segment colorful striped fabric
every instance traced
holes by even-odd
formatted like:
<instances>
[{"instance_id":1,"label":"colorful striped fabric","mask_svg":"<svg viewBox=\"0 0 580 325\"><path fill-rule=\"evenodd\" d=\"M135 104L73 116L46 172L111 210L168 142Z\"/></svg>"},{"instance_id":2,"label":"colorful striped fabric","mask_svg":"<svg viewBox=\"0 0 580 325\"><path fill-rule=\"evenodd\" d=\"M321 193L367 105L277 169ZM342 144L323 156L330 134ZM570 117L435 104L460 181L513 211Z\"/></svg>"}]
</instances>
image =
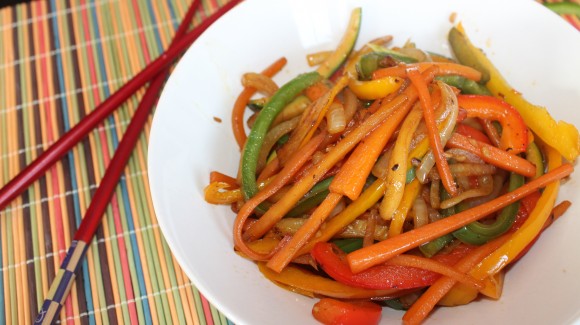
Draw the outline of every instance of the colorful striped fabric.
<instances>
[{"instance_id":1,"label":"colorful striped fabric","mask_svg":"<svg viewBox=\"0 0 580 325\"><path fill-rule=\"evenodd\" d=\"M192 0L41 0L0 9L0 185L5 184L67 130L78 123L84 116L165 50ZM61 314L60 322L71 324L129 323L206 324L225 324L230 322L202 296L179 267L165 242L154 214L148 187L146 159L149 123L128 165L95 239L88 249L88 253ZM70 244L74 233L143 93L141 92L111 116L8 207L0 212L0 324L30 324L35 318ZM196 24L227 1L203 0L203 9L194 20Z\"/></svg>"}]
</instances>

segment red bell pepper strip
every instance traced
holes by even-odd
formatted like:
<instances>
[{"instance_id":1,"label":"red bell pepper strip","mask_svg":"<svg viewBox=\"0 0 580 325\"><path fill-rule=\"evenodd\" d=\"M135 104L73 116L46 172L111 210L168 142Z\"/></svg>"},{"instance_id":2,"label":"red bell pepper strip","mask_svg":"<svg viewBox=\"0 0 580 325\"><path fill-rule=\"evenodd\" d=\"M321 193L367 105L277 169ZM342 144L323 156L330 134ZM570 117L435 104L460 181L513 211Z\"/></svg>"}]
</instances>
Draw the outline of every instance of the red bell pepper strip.
<instances>
[{"instance_id":1,"label":"red bell pepper strip","mask_svg":"<svg viewBox=\"0 0 580 325\"><path fill-rule=\"evenodd\" d=\"M498 121L502 127L502 132L500 140L500 148L514 154L525 152L528 144L528 129L525 124L523 119L515 108L498 98L490 96L478 95L457 95L459 106L467 111L467 116Z\"/></svg>"},{"instance_id":2,"label":"red bell pepper strip","mask_svg":"<svg viewBox=\"0 0 580 325\"><path fill-rule=\"evenodd\" d=\"M315 245L311 251L312 256L321 266L324 271L331 277L337 281L351 286L372 289L408 289L422 287L430 285L440 277L440 275L431 271L410 267L395 265L389 265L383 264L372 267L362 272L354 274L351 270L345 259L345 255L336 245L325 242L320 242ZM451 264L459 259L461 254L455 255L441 255L437 260L446 264Z\"/></svg>"},{"instance_id":3,"label":"red bell pepper strip","mask_svg":"<svg viewBox=\"0 0 580 325\"><path fill-rule=\"evenodd\" d=\"M460 134L472 139L488 144L492 144L489 138L482 132L468 125L461 123L456 125L456 127L455 131Z\"/></svg>"},{"instance_id":4,"label":"red bell pepper strip","mask_svg":"<svg viewBox=\"0 0 580 325\"><path fill-rule=\"evenodd\" d=\"M373 325L378 324L381 318L382 308L378 305L369 301L351 301L353 302L342 301L330 298L323 298L313 306L312 313L315 318L322 323L328 325Z\"/></svg>"}]
</instances>

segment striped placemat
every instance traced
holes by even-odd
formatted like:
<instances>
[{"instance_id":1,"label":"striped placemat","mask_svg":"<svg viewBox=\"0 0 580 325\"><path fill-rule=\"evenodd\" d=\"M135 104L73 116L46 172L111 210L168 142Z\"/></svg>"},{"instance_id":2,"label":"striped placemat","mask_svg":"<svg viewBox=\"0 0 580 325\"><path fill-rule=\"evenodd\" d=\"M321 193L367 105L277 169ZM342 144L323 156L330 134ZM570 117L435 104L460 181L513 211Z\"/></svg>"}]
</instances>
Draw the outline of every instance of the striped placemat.
<instances>
[{"instance_id":1,"label":"striped placemat","mask_svg":"<svg viewBox=\"0 0 580 325\"><path fill-rule=\"evenodd\" d=\"M191 0L42 0L0 9L0 184L5 184L66 131L79 122L83 117L162 52L169 44ZM71 324L123 323L128 324L166 323L171 324L225 324L229 321L205 300L176 263L162 235L154 213L148 187L146 159L148 131L139 141L122 179L61 314L60 322ZM141 97L141 92L110 117L0 214L0 324L31 324L71 241L73 235ZM195 19L195 24L214 11L227 0L204 0L202 9Z\"/></svg>"}]
</instances>

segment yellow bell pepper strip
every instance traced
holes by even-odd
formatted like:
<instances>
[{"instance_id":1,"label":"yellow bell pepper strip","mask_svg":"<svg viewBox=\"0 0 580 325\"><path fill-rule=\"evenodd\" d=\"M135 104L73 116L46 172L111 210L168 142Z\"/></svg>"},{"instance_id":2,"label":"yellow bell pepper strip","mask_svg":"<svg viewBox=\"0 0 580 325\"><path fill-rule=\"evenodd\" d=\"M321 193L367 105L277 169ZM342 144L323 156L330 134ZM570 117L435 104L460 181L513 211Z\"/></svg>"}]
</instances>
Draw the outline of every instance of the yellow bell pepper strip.
<instances>
[{"instance_id":1,"label":"yellow bell pepper strip","mask_svg":"<svg viewBox=\"0 0 580 325\"><path fill-rule=\"evenodd\" d=\"M406 185L404 191L403 196L399 205L395 212L393 213L391 222L388 231L388 237L393 237L400 234L401 232L408 213L411 208L414 201L419 194L421 187L421 183L416 179L415 179Z\"/></svg>"},{"instance_id":2,"label":"yellow bell pepper strip","mask_svg":"<svg viewBox=\"0 0 580 325\"><path fill-rule=\"evenodd\" d=\"M547 185L534 209L526 221L512 236L508 242L504 244L496 251L481 262L478 266L471 270L470 274L475 278L481 280L496 274L516 258L536 237L540 233L554 206L560 185L559 180ZM546 146L545 151L547 155L548 165L549 172L557 169L562 166L562 157L557 151L549 146Z\"/></svg>"},{"instance_id":3,"label":"yellow bell pepper strip","mask_svg":"<svg viewBox=\"0 0 580 325\"><path fill-rule=\"evenodd\" d=\"M472 95L461 95L457 97L459 106L467 111L467 117L477 117L482 119L495 120L501 124L502 130L499 147L504 150L514 154L525 152L528 144L528 129L521 116L515 108L498 98L490 96Z\"/></svg>"},{"instance_id":4,"label":"yellow bell pepper strip","mask_svg":"<svg viewBox=\"0 0 580 325\"><path fill-rule=\"evenodd\" d=\"M486 56L472 44L464 32L461 25L456 28L452 28L449 34L449 38L450 44L454 52L460 61L467 64L460 56L465 55L476 62L480 67L482 72L487 71L489 74L489 80L486 84L487 88L496 96L500 97L506 102L513 106L518 110L526 124L534 133L546 143L557 150L566 159L572 162L577 158L580 153L580 134L575 126L564 121L556 121L544 107L532 104L525 100L521 94L510 86L500 73Z\"/></svg>"},{"instance_id":5,"label":"yellow bell pepper strip","mask_svg":"<svg viewBox=\"0 0 580 325\"><path fill-rule=\"evenodd\" d=\"M347 299L366 299L378 297L398 297L406 291L396 289L380 290L376 290L352 287L330 279L325 277L320 276L301 268L291 265L288 266L279 273L272 270L266 266L266 263L258 262L258 267L260 271L265 277L273 282L282 284L319 295L336 298Z\"/></svg>"},{"instance_id":6,"label":"yellow bell pepper strip","mask_svg":"<svg viewBox=\"0 0 580 325\"><path fill-rule=\"evenodd\" d=\"M373 100L385 97L390 94L398 90L403 83L403 78L389 76L383 78L367 81L362 81L355 79L350 79L348 86L349 88L358 98L366 100Z\"/></svg>"},{"instance_id":7,"label":"yellow bell pepper strip","mask_svg":"<svg viewBox=\"0 0 580 325\"><path fill-rule=\"evenodd\" d=\"M413 109L407 116L401 126L400 131L388 163L387 174L385 178L387 185L384 197L380 205L379 211L381 216L384 220L388 220L392 219L394 213L399 206L403 198L406 181L408 149L414 133L418 126L423 116L420 106L416 105Z\"/></svg>"}]
</instances>

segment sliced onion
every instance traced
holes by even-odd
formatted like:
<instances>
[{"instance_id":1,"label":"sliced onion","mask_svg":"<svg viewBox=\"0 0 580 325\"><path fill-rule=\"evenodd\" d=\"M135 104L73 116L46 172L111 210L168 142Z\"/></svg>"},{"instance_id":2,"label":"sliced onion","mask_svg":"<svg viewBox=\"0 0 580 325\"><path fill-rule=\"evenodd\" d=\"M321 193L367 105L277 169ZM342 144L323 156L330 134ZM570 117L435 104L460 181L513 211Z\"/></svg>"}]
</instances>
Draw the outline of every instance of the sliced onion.
<instances>
[{"instance_id":1,"label":"sliced onion","mask_svg":"<svg viewBox=\"0 0 580 325\"><path fill-rule=\"evenodd\" d=\"M429 215L427 205L423 198L420 196L414 201L413 205L414 217L414 228L418 228L423 226L429 223Z\"/></svg>"},{"instance_id":2,"label":"sliced onion","mask_svg":"<svg viewBox=\"0 0 580 325\"><path fill-rule=\"evenodd\" d=\"M283 236L292 235L305 223L307 219L301 218L284 218L276 223L275 229L277 233ZM367 220L357 219L343 229L344 230L335 236L337 238L363 238L367 227ZM375 224L374 240L381 241L387 238L388 229L386 225L380 224Z\"/></svg>"},{"instance_id":3,"label":"sliced onion","mask_svg":"<svg viewBox=\"0 0 580 325\"><path fill-rule=\"evenodd\" d=\"M433 180L431 183L429 194L429 198L430 204L434 209L438 209L440 204L440 197L441 199L440 192L440 188L441 182L438 180Z\"/></svg>"},{"instance_id":4,"label":"sliced onion","mask_svg":"<svg viewBox=\"0 0 580 325\"><path fill-rule=\"evenodd\" d=\"M479 181L480 187L474 188L463 192L456 196L449 199L445 200L440 203L440 208L443 209L449 208L456 205L464 200L476 197L480 197L488 195L492 192L494 188L494 184L493 177L489 175L479 177Z\"/></svg>"},{"instance_id":5,"label":"sliced onion","mask_svg":"<svg viewBox=\"0 0 580 325\"><path fill-rule=\"evenodd\" d=\"M348 87L344 89L344 110L345 120L347 124L351 121L355 114L358 109L358 100L356 96Z\"/></svg>"},{"instance_id":6,"label":"sliced onion","mask_svg":"<svg viewBox=\"0 0 580 325\"><path fill-rule=\"evenodd\" d=\"M327 131L331 134L335 134L344 131L346 124L345 113L344 108L342 104L337 102L333 102L326 113L327 127Z\"/></svg>"},{"instance_id":7,"label":"sliced onion","mask_svg":"<svg viewBox=\"0 0 580 325\"><path fill-rule=\"evenodd\" d=\"M480 157L474 154L463 149L456 148L452 148L445 151L445 154L451 159L453 159L459 162L484 164L484 162Z\"/></svg>"},{"instance_id":8,"label":"sliced onion","mask_svg":"<svg viewBox=\"0 0 580 325\"><path fill-rule=\"evenodd\" d=\"M378 158L371 172L375 177L380 178L385 178L387 174L388 169L388 165L392 151L392 147L389 149L382 155Z\"/></svg>"},{"instance_id":9,"label":"sliced onion","mask_svg":"<svg viewBox=\"0 0 580 325\"><path fill-rule=\"evenodd\" d=\"M280 138L286 134L290 133L298 124L300 120L300 115L287 121L281 123L272 128L267 134L264 140L259 156L257 166L258 173L264 167L269 154L276 143Z\"/></svg>"},{"instance_id":10,"label":"sliced onion","mask_svg":"<svg viewBox=\"0 0 580 325\"><path fill-rule=\"evenodd\" d=\"M449 115L445 121L442 129L440 132L440 136L443 147L452 135L456 123L458 112L458 107L457 98L451 87L441 81L437 81L437 84L441 90L442 99L442 103L444 103L445 109L449 111ZM421 183L425 183L429 172L435 164L435 159L431 150L422 158L422 163L416 171L416 177Z\"/></svg>"},{"instance_id":11,"label":"sliced onion","mask_svg":"<svg viewBox=\"0 0 580 325\"><path fill-rule=\"evenodd\" d=\"M497 172L493 177L493 189L491 193L487 195L471 199L469 201L470 206L475 206L483 204L490 201L495 198L498 197L503 187L505 181L507 177L507 173L503 172Z\"/></svg>"},{"instance_id":12,"label":"sliced onion","mask_svg":"<svg viewBox=\"0 0 580 325\"><path fill-rule=\"evenodd\" d=\"M458 163L454 164L449 164L451 174L455 177L478 176L489 175L493 174L498 170L495 166L487 164L469 163ZM438 173L434 168L428 175L428 177L431 181L436 180L440 180L440 177Z\"/></svg>"},{"instance_id":13,"label":"sliced onion","mask_svg":"<svg viewBox=\"0 0 580 325\"><path fill-rule=\"evenodd\" d=\"M365 233L363 239L363 247L369 246L373 244L375 239L374 238L375 230L377 226L377 221L379 218L379 213L376 209L372 209L370 213L367 218L367 225L365 231Z\"/></svg>"},{"instance_id":14,"label":"sliced onion","mask_svg":"<svg viewBox=\"0 0 580 325\"><path fill-rule=\"evenodd\" d=\"M278 86L271 78L264 75L260 73L245 73L242 77L242 85L245 87L254 87L257 91L267 95L267 96L271 96L278 90Z\"/></svg>"}]
</instances>

